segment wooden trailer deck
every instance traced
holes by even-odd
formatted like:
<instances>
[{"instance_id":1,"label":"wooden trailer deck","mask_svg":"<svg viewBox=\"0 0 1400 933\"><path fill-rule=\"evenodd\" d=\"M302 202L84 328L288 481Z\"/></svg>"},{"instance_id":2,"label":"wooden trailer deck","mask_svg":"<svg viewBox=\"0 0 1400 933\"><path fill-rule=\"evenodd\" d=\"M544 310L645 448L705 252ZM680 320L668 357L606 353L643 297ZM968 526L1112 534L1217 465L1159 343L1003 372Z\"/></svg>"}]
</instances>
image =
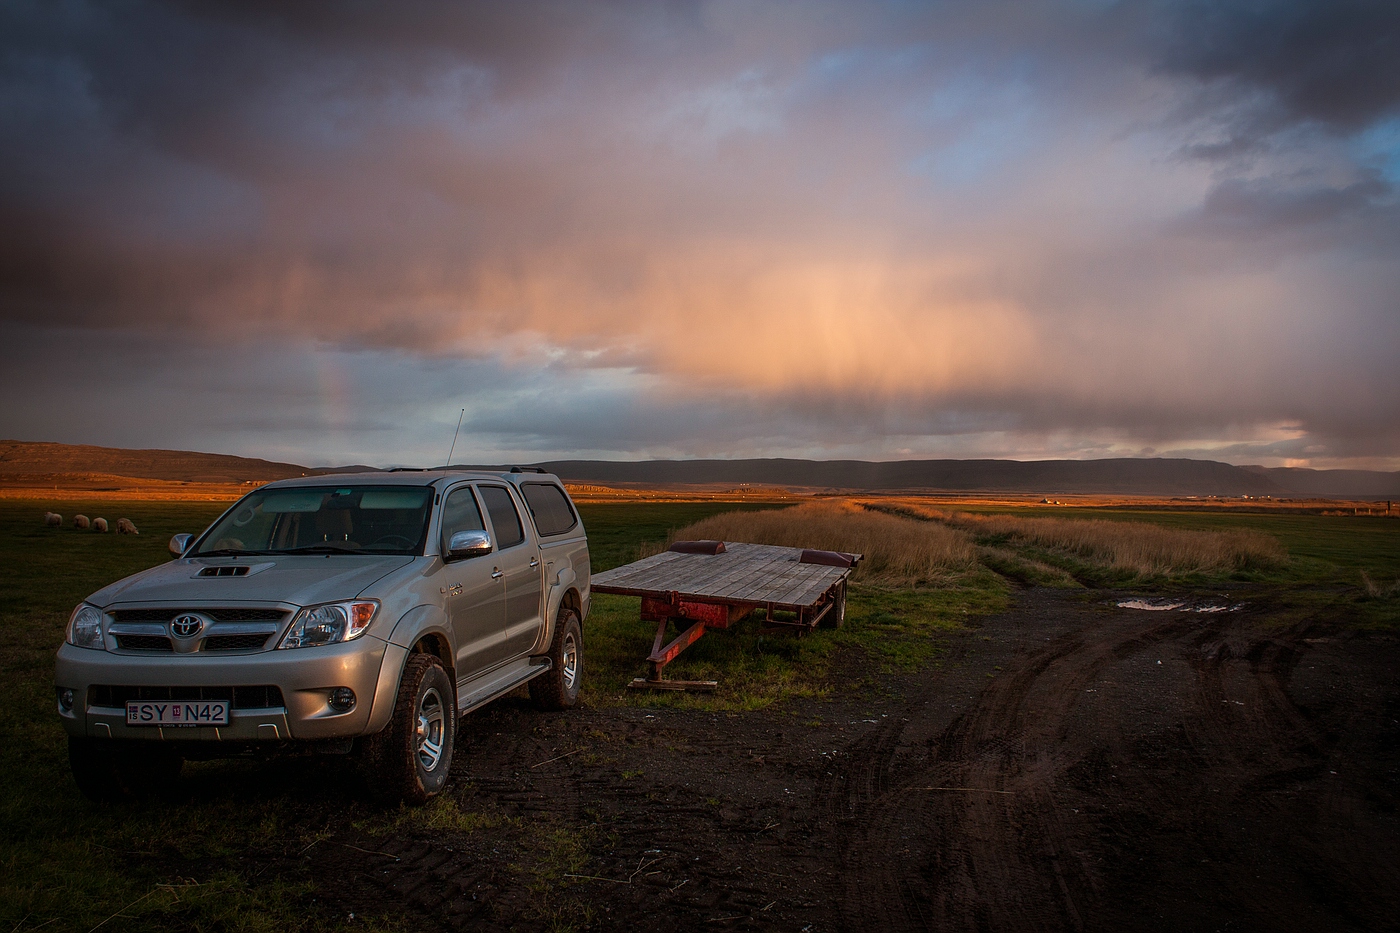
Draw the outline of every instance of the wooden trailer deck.
<instances>
[{"instance_id":1,"label":"wooden trailer deck","mask_svg":"<svg viewBox=\"0 0 1400 933\"><path fill-rule=\"evenodd\" d=\"M592 577L592 592L642 597L641 618L659 623L649 663L649 676L632 681L631 687L680 690L713 690L715 681L674 681L663 678L663 668L710 629L725 629L763 608L767 626L803 632L819 625L838 626L844 617L846 581L862 555L743 543L677 542L670 550ZM674 621L680 632L669 644L664 643L668 625Z\"/></svg>"},{"instance_id":2,"label":"wooden trailer deck","mask_svg":"<svg viewBox=\"0 0 1400 933\"><path fill-rule=\"evenodd\" d=\"M803 549L764 545L736 543L727 545L724 552L712 555L668 551L600 574L592 578L592 591L623 595L664 597L675 591L694 599L772 605L780 609L796 610L813 604L836 582L845 578L851 570L847 567L799 562Z\"/></svg>"}]
</instances>

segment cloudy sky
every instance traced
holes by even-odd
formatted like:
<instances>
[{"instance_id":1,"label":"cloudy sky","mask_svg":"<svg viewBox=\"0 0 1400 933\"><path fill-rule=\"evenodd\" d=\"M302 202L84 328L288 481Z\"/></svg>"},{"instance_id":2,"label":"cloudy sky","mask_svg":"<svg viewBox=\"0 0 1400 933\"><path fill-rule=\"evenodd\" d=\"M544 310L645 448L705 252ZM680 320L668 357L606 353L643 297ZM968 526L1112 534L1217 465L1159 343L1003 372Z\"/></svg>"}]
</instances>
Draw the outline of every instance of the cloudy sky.
<instances>
[{"instance_id":1,"label":"cloudy sky","mask_svg":"<svg viewBox=\"0 0 1400 933\"><path fill-rule=\"evenodd\" d=\"M825 458L1195 456L1251 464L1400 468L1400 5L1391 0L851 3L103 3L10 0L0 17L0 437L202 449L311 463L442 463L463 408L457 460L782 456Z\"/></svg>"}]
</instances>

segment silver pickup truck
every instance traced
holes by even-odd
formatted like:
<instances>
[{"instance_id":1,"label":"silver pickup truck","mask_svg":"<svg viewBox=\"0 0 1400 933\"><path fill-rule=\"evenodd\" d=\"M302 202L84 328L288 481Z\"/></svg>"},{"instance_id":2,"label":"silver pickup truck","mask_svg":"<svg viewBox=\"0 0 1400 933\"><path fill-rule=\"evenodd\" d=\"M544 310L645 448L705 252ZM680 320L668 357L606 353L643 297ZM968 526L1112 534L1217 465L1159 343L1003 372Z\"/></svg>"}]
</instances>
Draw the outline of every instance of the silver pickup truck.
<instances>
[{"instance_id":1,"label":"silver pickup truck","mask_svg":"<svg viewBox=\"0 0 1400 933\"><path fill-rule=\"evenodd\" d=\"M176 535L170 545L176 559L102 588L74 609L55 665L58 710L69 737L70 766L81 791L94 799L143 793L174 781L184 760L290 748L357 755L372 790L383 799L421 803L440 791L447 781L459 717L527 682L533 699L544 708L565 709L577 703L583 668L583 630L591 595L586 531L558 478L517 468L510 472L414 471L317 476L268 484L239 500L200 536Z\"/></svg>"}]
</instances>

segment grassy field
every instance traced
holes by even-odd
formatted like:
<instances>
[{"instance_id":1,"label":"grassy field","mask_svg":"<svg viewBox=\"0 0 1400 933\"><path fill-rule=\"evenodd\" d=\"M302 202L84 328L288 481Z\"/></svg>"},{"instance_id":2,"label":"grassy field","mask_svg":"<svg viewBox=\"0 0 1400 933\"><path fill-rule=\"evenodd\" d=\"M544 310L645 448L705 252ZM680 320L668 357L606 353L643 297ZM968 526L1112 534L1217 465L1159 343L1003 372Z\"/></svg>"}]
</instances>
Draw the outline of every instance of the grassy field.
<instances>
[{"instance_id":1,"label":"grassy field","mask_svg":"<svg viewBox=\"0 0 1400 933\"><path fill-rule=\"evenodd\" d=\"M189 766L201 789L198 798L99 806L83 801L68 775L63 734L53 709L52 662L71 608L103 584L167 559L166 541L175 532L200 530L223 509L219 504L155 502L64 502L65 528L43 527L44 502L0 502L0 626L6 636L0 675L0 930L272 930L373 929L375 924L331 914L314 902L314 886L302 869L267 870L323 836L330 820L390 820L363 804L332 758L326 763L212 762ZM960 629L969 616L1003 607L1018 581L1068 585L1217 586L1236 583L1283 594L1305 611L1339 612L1361 624L1395 626L1400 605L1400 521L1379 518L1036 508L1034 517L1132 522L1186 532L1255 532L1277 542L1287 556L1259 566L1163 575L1116 570L1104 557L1001 529L994 535L974 520L952 529L972 542L974 560L954 547L951 560L922 587L872 581L852 588L846 628L800 639L759 635L753 625L703 639L667 670L673 677L721 679L721 693L709 699L629 693L624 684L641 673L655 628L638 620L636 600L599 596L588 622L586 704L695 704L734 710L757 708L793 697L863 689L861 681L834 683L829 672L858 658L867 672L912 670L937 654L942 634ZM583 506L595 571L627 562L673 535L689 536L713 516L736 508L724 503L611 503ZM142 533L135 537L75 531L70 525L73 512L133 520ZM868 548L870 524L846 509L847 523L816 544L843 550ZM751 505L746 514L723 519L736 534L771 520L752 513L772 506ZM188 866L174 875L147 867L152 860ZM978 514L1016 518L1032 513L982 508Z\"/></svg>"},{"instance_id":2,"label":"grassy field","mask_svg":"<svg viewBox=\"0 0 1400 933\"><path fill-rule=\"evenodd\" d=\"M984 507L965 510L971 513L990 516L1005 515L1142 523L1173 529L1207 531L1248 530L1274 537L1290 557L1289 579L1306 582L1358 583L1362 571L1373 579L1393 581L1400 577L1400 520L1378 516L1336 516L1263 511L1219 511L1176 509L1093 508L1010 508Z\"/></svg>"}]
</instances>

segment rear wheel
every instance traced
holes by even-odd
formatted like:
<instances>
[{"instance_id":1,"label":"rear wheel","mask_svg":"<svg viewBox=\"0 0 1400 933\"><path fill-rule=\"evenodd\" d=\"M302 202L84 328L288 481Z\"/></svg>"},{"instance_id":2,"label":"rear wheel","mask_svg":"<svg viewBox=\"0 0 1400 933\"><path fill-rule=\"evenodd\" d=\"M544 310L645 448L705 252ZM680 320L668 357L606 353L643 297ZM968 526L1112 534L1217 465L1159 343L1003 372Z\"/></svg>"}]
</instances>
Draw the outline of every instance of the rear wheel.
<instances>
[{"instance_id":1,"label":"rear wheel","mask_svg":"<svg viewBox=\"0 0 1400 933\"><path fill-rule=\"evenodd\" d=\"M529 686L532 699L539 707L549 710L562 710L572 708L577 705L583 670L583 642L580 622L573 610L563 609L560 614L549 654L551 670L531 680Z\"/></svg>"},{"instance_id":2,"label":"rear wheel","mask_svg":"<svg viewBox=\"0 0 1400 933\"><path fill-rule=\"evenodd\" d=\"M165 794L173 789L183 765L183 758L174 750L160 743L140 741L121 741L69 736L69 765L80 791L91 800L100 801Z\"/></svg>"},{"instance_id":3,"label":"rear wheel","mask_svg":"<svg viewBox=\"0 0 1400 933\"><path fill-rule=\"evenodd\" d=\"M432 655L418 654L410 657L404 669L396 705L390 723L382 732L365 740L360 752L366 780L375 796L387 803L406 802L420 805L440 792L447 783L454 745L457 717L451 680L439 660Z\"/></svg>"}]
</instances>

